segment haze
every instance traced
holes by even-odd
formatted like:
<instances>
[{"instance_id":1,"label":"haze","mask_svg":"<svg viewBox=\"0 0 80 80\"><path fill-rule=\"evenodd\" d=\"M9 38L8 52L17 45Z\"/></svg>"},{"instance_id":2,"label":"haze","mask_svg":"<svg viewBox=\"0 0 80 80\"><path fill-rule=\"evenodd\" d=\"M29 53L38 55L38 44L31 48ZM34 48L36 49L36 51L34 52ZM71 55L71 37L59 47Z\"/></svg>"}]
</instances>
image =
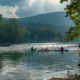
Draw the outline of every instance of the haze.
<instances>
[{"instance_id":1,"label":"haze","mask_svg":"<svg viewBox=\"0 0 80 80\"><path fill-rule=\"evenodd\" d=\"M62 4L60 4L60 0L0 0L0 14L4 15L3 16L3 17L10 18L15 18L28 17L40 14L50 13L51 12L64 11L64 9L66 6L66 4L70 4L66 2Z\"/></svg>"}]
</instances>

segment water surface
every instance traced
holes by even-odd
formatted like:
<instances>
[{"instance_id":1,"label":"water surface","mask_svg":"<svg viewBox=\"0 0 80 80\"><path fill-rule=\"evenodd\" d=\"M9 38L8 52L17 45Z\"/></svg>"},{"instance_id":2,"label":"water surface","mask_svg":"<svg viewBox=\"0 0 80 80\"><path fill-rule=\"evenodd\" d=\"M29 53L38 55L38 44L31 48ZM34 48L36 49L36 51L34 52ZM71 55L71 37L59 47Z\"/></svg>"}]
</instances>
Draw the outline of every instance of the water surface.
<instances>
[{"instance_id":1,"label":"water surface","mask_svg":"<svg viewBox=\"0 0 80 80\"><path fill-rule=\"evenodd\" d=\"M78 73L76 74L80 74L80 67L78 67L78 63L80 63L80 53L76 51L71 51L74 50L78 49L78 47L74 47L78 44L77 43L73 44L74 43L64 43L64 44L62 43L28 43L26 44L18 44L12 45L8 47L0 47L0 79L3 80L23 80L21 79L26 80L45 80L52 77L66 77L67 75L67 71L69 70L73 74ZM64 49L68 49L70 51L66 52L54 52L56 51L48 52L38 52L39 49L48 47L50 49L60 49L61 46L64 46ZM37 51L32 52L29 50L32 45L35 48L37 48ZM54 48L53 45L53 44L54 44Z\"/></svg>"}]
</instances>

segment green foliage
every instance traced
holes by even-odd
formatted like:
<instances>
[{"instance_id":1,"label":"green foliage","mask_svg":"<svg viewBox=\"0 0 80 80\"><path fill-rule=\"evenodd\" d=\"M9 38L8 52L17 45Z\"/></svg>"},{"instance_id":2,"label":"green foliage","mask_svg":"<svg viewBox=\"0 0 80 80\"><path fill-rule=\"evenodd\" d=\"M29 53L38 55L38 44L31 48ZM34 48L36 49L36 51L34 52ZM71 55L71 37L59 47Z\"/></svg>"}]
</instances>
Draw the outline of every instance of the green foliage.
<instances>
[{"instance_id":1,"label":"green foliage","mask_svg":"<svg viewBox=\"0 0 80 80\"><path fill-rule=\"evenodd\" d=\"M23 42L25 38L25 30L23 26L20 22L15 19L13 20L14 19L10 19L9 22L0 23L0 43L9 42L14 43Z\"/></svg>"},{"instance_id":2,"label":"green foliage","mask_svg":"<svg viewBox=\"0 0 80 80\"><path fill-rule=\"evenodd\" d=\"M27 31L27 27L24 27L25 31L25 37L24 42L30 42L30 37L31 33L28 29Z\"/></svg>"},{"instance_id":3,"label":"green foliage","mask_svg":"<svg viewBox=\"0 0 80 80\"><path fill-rule=\"evenodd\" d=\"M27 29L31 32L30 37L30 42L44 42L57 41L61 41L65 38L65 34L63 32L59 32L59 35L58 32L55 31L44 27L40 28L32 27L27 27ZM57 39L56 37L57 35Z\"/></svg>"},{"instance_id":4,"label":"green foliage","mask_svg":"<svg viewBox=\"0 0 80 80\"><path fill-rule=\"evenodd\" d=\"M45 14L41 14L29 17L21 18L17 19L24 25L22 26L29 26L36 27L40 27L38 28L44 27L55 30L56 31L61 31L65 32L68 31L70 25L71 27L71 25L74 26L74 25L73 21L68 18L70 17L66 17L65 19L65 14L66 16L65 11L62 12L53 12ZM64 28L64 26L65 26L65 27Z\"/></svg>"},{"instance_id":5,"label":"green foliage","mask_svg":"<svg viewBox=\"0 0 80 80\"><path fill-rule=\"evenodd\" d=\"M3 18L1 13L0 16L0 23L3 22Z\"/></svg>"},{"instance_id":6,"label":"green foliage","mask_svg":"<svg viewBox=\"0 0 80 80\"><path fill-rule=\"evenodd\" d=\"M80 39L80 0L71 0L69 5L67 5L65 9L66 13L66 17L69 16L71 18L69 19L73 19L72 20L75 24L75 26L73 27L71 26L69 30L69 31L66 32L67 36L64 41L73 41L75 39ZM67 1L69 0L62 0L59 2L63 3L61 2Z\"/></svg>"},{"instance_id":7,"label":"green foliage","mask_svg":"<svg viewBox=\"0 0 80 80\"><path fill-rule=\"evenodd\" d=\"M40 28L44 28L43 27L57 31L65 32L69 29L69 25L65 25L65 27L63 26L58 25L60 24L56 25L46 24L38 23L26 22L21 22L23 26L31 27L29 26L33 27ZM66 24L67 24L67 23L66 22Z\"/></svg>"},{"instance_id":8,"label":"green foliage","mask_svg":"<svg viewBox=\"0 0 80 80\"><path fill-rule=\"evenodd\" d=\"M27 27L25 26L24 28L23 25L20 23L21 22L16 19L13 18L8 21L6 22L0 22L0 43L8 43L6 42L14 43L29 42L42 42L57 41L63 41L61 40L65 37L63 35L65 34L61 32L57 32L48 28L43 27L45 26L42 27L42 26L38 28L39 27L35 27L34 23L31 23L32 26L30 27L31 26ZM40 25L40 23L37 24Z\"/></svg>"},{"instance_id":9,"label":"green foliage","mask_svg":"<svg viewBox=\"0 0 80 80\"><path fill-rule=\"evenodd\" d=\"M61 0L60 3L64 2L65 1L69 2L67 1L69 0Z\"/></svg>"}]
</instances>

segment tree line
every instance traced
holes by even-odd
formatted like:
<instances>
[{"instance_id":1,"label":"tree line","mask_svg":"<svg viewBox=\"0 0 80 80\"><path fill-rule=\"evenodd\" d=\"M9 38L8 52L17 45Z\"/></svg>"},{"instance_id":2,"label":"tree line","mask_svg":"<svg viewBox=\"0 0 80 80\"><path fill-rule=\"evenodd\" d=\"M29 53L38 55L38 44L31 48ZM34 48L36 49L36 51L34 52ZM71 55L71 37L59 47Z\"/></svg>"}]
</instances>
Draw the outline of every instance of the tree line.
<instances>
[{"instance_id":1,"label":"tree line","mask_svg":"<svg viewBox=\"0 0 80 80\"><path fill-rule=\"evenodd\" d=\"M50 24L42 23L38 22L34 23L29 21L30 22L24 21L26 22L22 22L20 21L23 26L27 26L28 27L32 26L33 27L40 28L45 27L51 29L55 31L60 31L66 33L64 32L68 31L69 28L68 25L65 25L65 28L63 24L62 26L59 24L54 25Z\"/></svg>"},{"instance_id":2,"label":"tree line","mask_svg":"<svg viewBox=\"0 0 80 80\"><path fill-rule=\"evenodd\" d=\"M70 3L71 4L67 4L66 7L65 9L64 7L64 9L66 13L65 17L68 17L68 15L73 22L74 22L75 26L70 26L69 30L66 32L67 36L64 41L64 42L67 41L67 42L72 41L76 39L80 39L80 0L60 0L60 3L66 2L65 1Z\"/></svg>"},{"instance_id":3,"label":"tree line","mask_svg":"<svg viewBox=\"0 0 80 80\"><path fill-rule=\"evenodd\" d=\"M3 22L3 19L1 14L0 16L0 43L8 43L6 42L15 43L22 43L26 42L24 43L28 42L26 43L31 42L50 42L59 41L63 41L63 40L65 37L65 33L61 32L59 32L52 30L48 28L42 27L41 28L30 26L23 26L20 21L17 21L19 20L12 18L11 20L10 18L8 22Z\"/></svg>"}]
</instances>

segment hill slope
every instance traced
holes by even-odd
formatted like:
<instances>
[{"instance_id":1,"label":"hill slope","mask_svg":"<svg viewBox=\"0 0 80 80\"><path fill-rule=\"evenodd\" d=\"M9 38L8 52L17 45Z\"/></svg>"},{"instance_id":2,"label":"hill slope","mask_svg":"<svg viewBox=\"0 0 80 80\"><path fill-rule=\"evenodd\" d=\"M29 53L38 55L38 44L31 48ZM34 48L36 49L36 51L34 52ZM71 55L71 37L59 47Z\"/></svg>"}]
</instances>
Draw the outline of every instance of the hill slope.
<instances>
[{"instance_id":1,"label":"hill slope","mask_svg":"<svg viewBox=\"0 0 80 80\"><path fill-rule=\"evenodd\" d=\"M44 27L52 29L56 31L61 31L65 32L68 31L69 27L74 25L74 23L68 18L70 17L65 17L66 13L65 15L65 12L55 12L53 13L41 14L29 17L21 18L17 19L24 25L22 26L29 26L36 27L36 25L38 29L39 28ZM5 18L3 20L5 21L10 20ZM39 23L41 24L36 24Z\"/></svg>"},{"instance_id":2,"label":"hill slope","mask_svg":"<svg viewBox=\"0 0 80 80\"><path fill-rule=\"evenodd\" d=\"M65 15L65 12L55 12L53 13L41 14L34 16L24 18L20 18L19 21L24 22L28 22L39 23L37 22L41 23L54 25L58 25L62 26L66 25L69 26L74 25L73 22L68 18L70 17L65 17L66 13Z\"/></svg>"}]
</instances>

